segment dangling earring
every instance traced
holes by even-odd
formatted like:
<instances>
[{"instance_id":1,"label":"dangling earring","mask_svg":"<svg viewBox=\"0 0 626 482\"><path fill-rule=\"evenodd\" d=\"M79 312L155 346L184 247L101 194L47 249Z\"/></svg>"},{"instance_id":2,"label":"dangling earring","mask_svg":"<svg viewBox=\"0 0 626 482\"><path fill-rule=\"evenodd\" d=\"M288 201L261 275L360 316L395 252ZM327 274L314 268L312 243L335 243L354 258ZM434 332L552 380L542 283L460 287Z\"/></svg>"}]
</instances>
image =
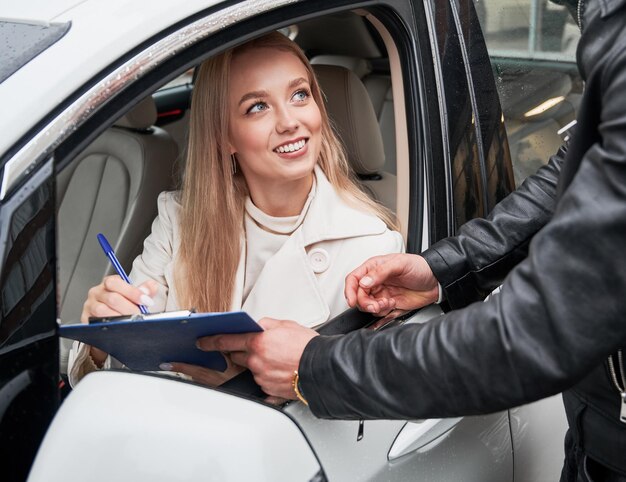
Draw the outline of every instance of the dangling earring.
<instances>
[{"instance_id":1,"label":"dangling earring","mask_svg":"<svg viewBox=\"0 0 626 482\"><path fill-rule=\"evenodd\" d=\"M237 160L235 154L231 154L231 174L234 176L236 174L237 170Z\"/></svg>"}]
</instances>

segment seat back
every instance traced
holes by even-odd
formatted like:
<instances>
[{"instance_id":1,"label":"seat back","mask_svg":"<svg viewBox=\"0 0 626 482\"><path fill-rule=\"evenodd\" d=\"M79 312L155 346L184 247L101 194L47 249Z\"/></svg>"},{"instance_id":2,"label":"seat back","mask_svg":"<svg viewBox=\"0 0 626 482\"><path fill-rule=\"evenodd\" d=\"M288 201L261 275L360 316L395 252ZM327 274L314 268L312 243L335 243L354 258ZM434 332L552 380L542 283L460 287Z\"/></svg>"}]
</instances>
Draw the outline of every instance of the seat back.
<instances>
[{"instance_id":1,"label":"seat back","mask_svg":"<svg viewBox=\"0 0 626 482\"><path fill-rule=\"evenodd\" d=\"M115 272L99 246L95 235L102 232L112 245L122 265L128 271L135 256L140 253L143 242L157 213L157 197L160 192L172 188L172 175L178 152L178 146L164 130L154 126L157 113L151 96L142 101L95 140L60 173L57 179L59 286L60 319L62 323L78 322L89 288L100 283L104 276ZM69 342L63 340L61 347L61 372L66 371Z\"/></svg>"},{"instance_id":2,"label":"seat back","mask_svg":"<svg viewBox=\"0 0 626 482\"><path fill-rule=\"evenodd\" d=\"M385 152L381 132L376 114L369 95L363 84L356 74L343 66L316 64L313 67L326 98L326 106L330 117L346 149L349 163L373 198L395 212L396 204L396 176L385 171Z\"/></svg>"},{"instance_id":3,"label":"seat back","mask_svg":"<svg viewBox=\"0 0 626 482\"><path fill-rule=\"evenodd\" d=\"M371 74L362 78L365 87L368 92L374 107L383 139L386 161L384 170L389 173L396 174L396 147L395 130L394 105L391 79L389 75L379 74Z\"/></svg>"},{"instance_id":4,"label":"seat back","mask_svg":"<svg viewBox=\"0 0 626 482\"><path fill-rule=\"evenodd\" d=\"M396 175L396 149L394 107L391 78L389 74L380 72L373 72L371 61L358 57L339 55L317 55L311 59L311 65L329 65L342 66L352 71L363 83L368 93L376 114L382 137L385 155L385 162L384 171Z\"/></svg>"}]
</instances>

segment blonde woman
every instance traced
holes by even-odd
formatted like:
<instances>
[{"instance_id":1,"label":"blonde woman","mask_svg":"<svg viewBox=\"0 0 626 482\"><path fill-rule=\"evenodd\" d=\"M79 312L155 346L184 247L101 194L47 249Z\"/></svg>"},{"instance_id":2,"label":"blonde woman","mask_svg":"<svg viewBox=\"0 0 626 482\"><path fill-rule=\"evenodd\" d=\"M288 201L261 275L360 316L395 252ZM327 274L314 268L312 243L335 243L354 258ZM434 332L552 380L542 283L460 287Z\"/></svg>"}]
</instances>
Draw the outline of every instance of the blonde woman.
<instances>
[{"instance_id":1,"label":"blonde woman","mask_svg":"<svg viewBox=\"0 0 626 482\"><path fill-rule=\"evenodd\" d=\"M158 200L159 214L130 275L135 284L129 286L117 276L106 277L101 284L90 290L80 319L86 323L89 317L137 313L139 304L147 305L152 312L190 308L205 312L244 310L255 319L266 317L296 320L304 326L315 327L349 308L342 292L345 276L372 255L403 251L403 241L389 212L366 196L352 180L343 148L331 128L317 80L305 56L296 44L279 33L271 33L209 59L200 67L193 94L186 168L180 191L162 193ZM84 374L97 368L114 366L116 362L100 350L75 343L70 356L69 380L75 384ZM231 367L223 374L195 366L163 364L162 369L183 372L196 380L215 386L237 372Z\"/></svg>"}]
</instances>

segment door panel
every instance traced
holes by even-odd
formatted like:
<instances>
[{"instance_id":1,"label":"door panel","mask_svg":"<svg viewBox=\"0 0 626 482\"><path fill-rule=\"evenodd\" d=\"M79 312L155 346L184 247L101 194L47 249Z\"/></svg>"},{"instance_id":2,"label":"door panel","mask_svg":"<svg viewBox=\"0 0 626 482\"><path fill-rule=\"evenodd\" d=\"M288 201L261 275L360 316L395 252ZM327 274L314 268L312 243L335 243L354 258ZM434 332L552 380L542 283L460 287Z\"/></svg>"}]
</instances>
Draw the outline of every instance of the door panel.
<instances>
[{"instance_id":1,"label":"door panel","mask_svg":"<svg viewBox=\"0 0 626 482\"><path fill-rule=\"evenodd\" d=\"M0 469L3 481L19 481L24 480L39 444L58 405L58 350L56 336L55 261L54 194L50 160L0 206L0 247L2 263L0 274Z\"/></svg>"}]
</instances>

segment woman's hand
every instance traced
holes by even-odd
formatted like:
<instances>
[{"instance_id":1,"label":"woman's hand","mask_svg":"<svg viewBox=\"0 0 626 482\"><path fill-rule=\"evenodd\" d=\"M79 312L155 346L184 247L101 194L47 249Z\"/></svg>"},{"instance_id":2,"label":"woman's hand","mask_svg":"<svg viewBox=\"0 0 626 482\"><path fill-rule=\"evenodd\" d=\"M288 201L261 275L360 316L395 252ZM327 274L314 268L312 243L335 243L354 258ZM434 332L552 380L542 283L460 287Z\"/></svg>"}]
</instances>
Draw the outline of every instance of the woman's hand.
<instances>
[{"instance_id":1,"label":"woman's hand","mask_svg":"<svg viewBox=\"0 0 626 482\"><path fill-rule=\"evenodd\" d=\"M349 274L346 278L345 291L346 300L351 307L357 306L360 310L383 316L395 309L407 311L422 307L437 301L439 293L437 280L423 257L411 254L391 254L371 258Z\"/></svg>"},{"instance_id":2,"label":"woman's hand","mask_svg":"<svg viewBox=\"0 0 626 482\"><path fill-rule=\"evenodd\" d=\"M87 299L84 304L81 316L81 323L87 324L90 317L106 317L136 314L140 312L138 305L142 304L149 307L154 304L152 296L156 294L158 285L155 281L149 280L138 286L129 285L117 275L104 277L103 282L89 290ZM105 361L108 354L92 346L90 353L96 365L100 367Z\"/></svg>"},{"instance_id":3,"label":"woman's hand","mask_svg":"<svg viewBox=\"0 0 626 482\"><path fill-rule=\"evenodd\" d=\"M209 369L204 367L182 363L164 363L159 367L166 371L178 372L188 376L195 382L213 387L218 386L229 380L246 369L241 366L235 365L227 354L224 354L227 364L227 369L223 372Z\"/></svg>"}]
</instances>

